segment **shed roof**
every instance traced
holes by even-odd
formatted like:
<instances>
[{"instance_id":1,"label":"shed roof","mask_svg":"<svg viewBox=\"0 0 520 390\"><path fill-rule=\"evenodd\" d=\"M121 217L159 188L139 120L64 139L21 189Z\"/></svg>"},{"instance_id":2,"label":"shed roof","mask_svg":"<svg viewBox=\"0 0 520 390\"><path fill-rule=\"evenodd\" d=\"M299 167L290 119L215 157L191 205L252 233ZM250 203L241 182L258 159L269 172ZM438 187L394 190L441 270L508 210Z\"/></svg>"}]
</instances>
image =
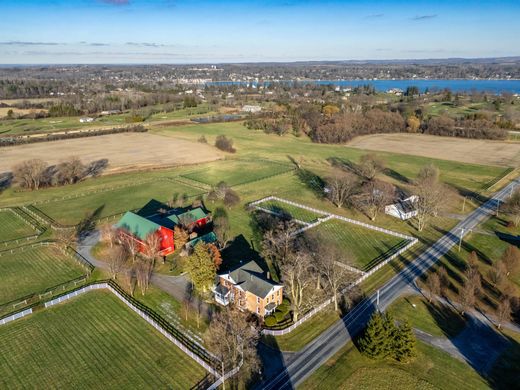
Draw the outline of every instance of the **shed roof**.
<instances>
[{"instance_id":1,"label":"shed roof","mask_svg":"<svg viewBox=\"0 0 520 390\"><path fill-rule=\"evenodd\" d=\"M189 224L205 218L207 217L207 214L199 207L196 208L183 213L176 216L178 221L182 221L180 222Z\"/></svg>"}]
</instances>

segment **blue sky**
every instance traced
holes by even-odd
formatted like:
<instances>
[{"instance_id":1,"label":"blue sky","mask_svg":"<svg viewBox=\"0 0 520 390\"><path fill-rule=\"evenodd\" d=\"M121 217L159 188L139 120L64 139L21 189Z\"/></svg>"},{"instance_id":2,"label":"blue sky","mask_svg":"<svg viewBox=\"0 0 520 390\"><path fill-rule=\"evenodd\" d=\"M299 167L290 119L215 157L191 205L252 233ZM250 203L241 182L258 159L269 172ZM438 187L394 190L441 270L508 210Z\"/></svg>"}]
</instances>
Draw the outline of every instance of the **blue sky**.
<instances>
[{"instance_id":1,"label":"blue sky","mask_svg":"<svg viewBox=\"0 0 520 390\"><path fill-rule=\"evenodd\" d=\"M389 59L520 56L520 1L463 0L409 1L341 1L269 0L249 1L137 0L0 0L0 64L49 63L196 63L362 59Z\"/></svg>"}]
</instances>

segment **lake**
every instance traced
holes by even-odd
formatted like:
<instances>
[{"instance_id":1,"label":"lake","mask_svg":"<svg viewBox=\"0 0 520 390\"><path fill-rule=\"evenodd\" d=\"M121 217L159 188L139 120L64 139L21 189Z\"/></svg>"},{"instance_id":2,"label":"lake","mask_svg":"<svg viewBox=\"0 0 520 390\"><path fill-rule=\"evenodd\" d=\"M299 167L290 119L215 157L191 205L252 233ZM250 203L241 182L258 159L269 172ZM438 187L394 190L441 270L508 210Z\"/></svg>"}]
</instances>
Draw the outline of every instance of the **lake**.
<instances>
[{"instance_id":1,"label":"lake","mask_svg":"<svg viewBox=\"0 0 520 390\"><path fill-rule=\"evenodd\" d=\"M298 81L287 80L281 81L250 82L228 81L218 81L206 83L209 85L242 85L247 86L251 85L262 86L268 86L275 83L286 84L301 84L332 85L344 88L368 85L374 86L377 91L382 92L395 88L403 90L410 86L417 86L422 93L427 90L442 90L447 88L456 92L468 92L472 91L487 92L498 94L505 92L514 93L520 93L520 80L477 80L455 79L446 80L438 79L403 79L401 80L320 80Z\"/></svg>"}]
</instances>

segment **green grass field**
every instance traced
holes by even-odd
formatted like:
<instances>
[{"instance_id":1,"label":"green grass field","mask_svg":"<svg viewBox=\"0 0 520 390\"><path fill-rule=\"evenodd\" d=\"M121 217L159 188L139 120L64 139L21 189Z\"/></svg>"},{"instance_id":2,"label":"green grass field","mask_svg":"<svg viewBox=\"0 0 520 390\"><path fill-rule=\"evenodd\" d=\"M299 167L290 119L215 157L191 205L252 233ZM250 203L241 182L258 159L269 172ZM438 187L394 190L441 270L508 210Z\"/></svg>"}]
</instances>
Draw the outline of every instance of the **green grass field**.
<instances>
[{"instance_id":1,"label":"green grass field","mask_svg":"<svg viewBox=\"0 0 520 390\"><path fill-rule=\"evenodd\" d=\"M458 390L463 389L488 389L489 386L486 381L468 365L435 348L418 341L417 346L417 358L411 363L403 364L387 361L374 361L361 354L351 342L344 347L306 380L299 388L304 389L363 389L370 390L397 389L401 390L434 389Z\"/></svg>"},{"instance_id":2,"label":"green grass field","mask_svg":"<svg viewBox=\"0 0 520 390\"><path fill-rule=\"evenodd\" d=\"M77 224L84 218L93 216L97 219L141 207L153 199L165 202L169 199L176 193L180 196L186 194L191 197L203 192L202 190L173 181L165 180L158 180L154 182L135 185L83 196L75 198L62 200L56 200L52 202L39 204L36 207L54 220L62 224L68 225Z\"/></svg>"},{"instance_id":3,"label":"green grass field","mask_svg":"<svg viewBox=\"0 0 520 390\"><path fill-rule=\"evenodd\" d=\"M27 237L38 233L35 229L20 218L14 213L8 210L0 211L0 242L8 241Z\"/></svg>"},{"instance_id":4,"label":"green grass field","mask_svg":"<svg viewBox=\"0 0 520 390\"><path fill-rule=\"evenodd\" d=\"M188 179L203 183L210 186L214 186L222 181L226 182L229 186L234 186L254 181L263 179L267 177L289 171L293 168L287 164L274 163L267 161L225 160L214 164L208 164L205 168L181 175Z\"/></svg>"},{"instance_id":5,"label":"green grass field","mask_svg":"<svg viewBox=\"0 0 520 390\"><path fill-rule=\"evenodd\" d=\"M321 170L325 173L330 170L330 165L326 160L332 158L347 160L357 163L365 151L340 145L313 144L307 137L296 137L289 135L281 137L247 129L239 122L231 123L217 123L201 125L190 125L152 128L151 131L164 135L177 137L195 141L202 135L206 136L208 143L213 144L217 135L223 134L234 139L234 145L237 150L236 157L251 159L270 159L285 162L289 162L288 156L300 161L304 168L312 170ZM467 190L480 191L485 188L486 184L504 172L507 168L462 163L450 161L430 159L423 157L381 152L377 154L385 161L393 180L411 180L415 178L422 166L433 163L442 171L441 177L445 182Z\"/></svg>"},{"instance_id":6,"label":"green grass field","mask_svg":"<svg viewBox=\"0 0 520 390\"><path fill-rule=\"evenodd\" d=\"M394 248L405 243L404 239L364 228L360 226L334 219L332 219L319 225L311 230L319 234L328 244L337 246L345 254L350 255L353 266L365 271L376 265L394 252Z\"/></svg>"},{"instance_id":7,"label":"green grass field","mask_svg":"<svg viewBox=\"0 0 520 390\"><path fill-rule=\"evenodd\" d=\"M269 210L273 212L286 215L298 220L305 222L310 223L314 221L323 215L295 206L282 202L274 200L268 200L257 205L260 207Z\"/></svg>"},{"instance_id":8,"label":"green grass field","mask_svg":"<svg viewBox=\"0 0 520 390\"><path fill-rule=\"evenodd\" d=\"M79 277L85 274L84 269L73 259L69 256L64 254L55 247L50 246L48 247L40 247L27 249L22 252L11 253L4 253L0 258L0 303L5 303L30 294L43 292L46 289Z\"/></svg>"},{"instance_id":9,"label":"green grass field","mask_svg":"<svg viewBox=\"0 0 520 390\"><path fill-rule=\"evenodd\" d=\"M393 315L395 320L400 321L408 320L410 324L413 328L417 328L434 336L451 338L455 336L465 328L465 320L451 307L443 306L435 302L430 303L421 296L409 296L398 300L391 305L387 310Z\"/></svg>"},{"instance_id":10,"label":"green grass field","mask_svg":"<svg viewBox=\"0 0 520 390\"><path fill-rule=\"evenodd\" d=\"M79 388L83 389L98 388L164 388L187 389L194 385L206 375L205 370L129 309L113 295L107 292L95 291L81 296L55 307L41 311L0 328L0 342L2 349L0 356L0 388Z\"/></svg>"}]
</instances>

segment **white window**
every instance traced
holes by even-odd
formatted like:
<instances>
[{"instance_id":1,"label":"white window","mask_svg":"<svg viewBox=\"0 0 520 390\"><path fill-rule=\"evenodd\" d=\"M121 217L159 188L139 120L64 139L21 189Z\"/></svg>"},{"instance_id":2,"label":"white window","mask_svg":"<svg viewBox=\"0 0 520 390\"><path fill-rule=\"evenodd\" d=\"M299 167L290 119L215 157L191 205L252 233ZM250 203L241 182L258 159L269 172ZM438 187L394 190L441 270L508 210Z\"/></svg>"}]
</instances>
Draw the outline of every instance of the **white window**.
<instances>
[{"instance_id":1,"label":"white window","mask_svg":"<svg viewBox=\"0 0 520 390\"><path fill-rule=\"evenodd\" d=\"M259 309L258 305L256 311L258 315L260 312L260 307Z\"/></svg>"},{"instance_id":2,"label":"white window","mask_svg":"<svg viewBox=\"0 0 520 390\"><path fill-rule=\"evenodd\" d=\"M257 297L257 303L260 303L260 299L261 298Z\"/></svg>"}]
</instances>

